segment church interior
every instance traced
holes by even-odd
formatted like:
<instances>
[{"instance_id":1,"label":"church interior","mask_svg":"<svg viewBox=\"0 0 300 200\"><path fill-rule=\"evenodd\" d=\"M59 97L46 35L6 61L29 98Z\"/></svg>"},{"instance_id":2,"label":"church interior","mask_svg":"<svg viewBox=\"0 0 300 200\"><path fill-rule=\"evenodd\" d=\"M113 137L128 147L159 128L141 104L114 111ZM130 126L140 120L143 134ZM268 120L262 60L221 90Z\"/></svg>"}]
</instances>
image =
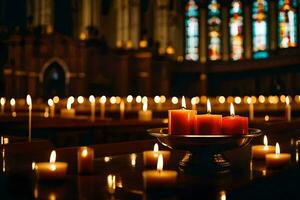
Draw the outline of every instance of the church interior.
<instances>
[{"instance_id":1,"label":"church interior","mask_svg":"<svg viewBox=\"0 0 300 200\"><path fill-rule=\"evenodd\" d=\"M0 192L3 199L143 199L213 199L217 200L236 199L298 199L297 183L300 176L299 160L300 138L300 67L300 1L296 0L0 0L0 169Z\"/></svg>"}]
</instances>

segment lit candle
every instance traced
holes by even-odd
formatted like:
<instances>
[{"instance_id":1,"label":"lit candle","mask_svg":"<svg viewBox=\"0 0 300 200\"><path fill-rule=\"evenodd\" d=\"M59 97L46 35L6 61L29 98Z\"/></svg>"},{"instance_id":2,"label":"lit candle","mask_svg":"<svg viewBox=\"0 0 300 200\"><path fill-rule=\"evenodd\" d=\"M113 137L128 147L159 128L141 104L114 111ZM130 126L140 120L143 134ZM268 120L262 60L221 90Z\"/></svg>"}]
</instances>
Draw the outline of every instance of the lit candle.
<instances>
[{"instance_id":1,"label":"lit candle","mask_svg":"<svg viewBox=\"0 0 300 200\"><path fill-rule=\"evenodd\" d=\"M100 109L100 117L101 119L105 119L105 110L106 96L101 96L100 101L100 106L101 104Z\"/></svg>"},{"instance_id":2,"label":"lit candle","mask_svg":"<svg viewBox=\"0 0 300 200\"><path fill-rule=\"evenodd\" d=\"M15 108L16 102L14 98L13 97L10 101L11 111L12 116L15 117L16 117L16 113Z\"/></svg>"},{"instance_id":3,"label":"lit candle","mask_svg":"<svg viewBox=\"0 0 300 200\"><path fill-rule=\"evenodd\" d=\"M89 98L89 100L91 104L91 121L94 122L95 120L95 98L92 94Z\"/></svg>"},{"instance_id":4,"label":"lit candle","mask_svg":"<svg viewBox=\"0 0 300 200\"><path fill-rule=\"evenodd\" d=\"M286 118L289 123L291 120L291 107L289 98L287 95L286 100Z\"/></svg>"},{"instance_id":5,"label":"lit candle","mask_svg":"<svg viewBox=\"0 0 300 200\"><path fill-rule=\"evenodd\" d=\"M195 97L194 96L191 100L192 110L197 110L197 102Z\"/></svg>"},{"instance_id":6,"label":"lit candle","mask_svg":"<svg viewBox=\"0 0 300 200\"><path fill-rule=\"evenodd\" d=\"M217 134L221 134L222 130L222 115L212 115L211 112L211 105L209 99L207 101L207 114L201 115L196 115L195 122L195 134L200 135L206 135Z\"/></svg>"},{"instance_id":7,"label":"lit candle","mask_svg":"<svg viewBox=\"0 0 300 200\"><path fill-rule=\"evenodd\" d=\"M55 114L55 105L52 99L48 99L48 105L50 109L50 117L53 118L54 118Z\"/></svg>"},{"instance_id":8,"label":"lit candle","mask_svg":"<svg viewBox=\"0 0 300 200\"><path fill-rule=\"evenodd\" d=\"M156 96L154 97L154 101L156 104L156 108L157 110L161 110L161 104L162 106L161 101L161 100L160 96Z\"/></svg>"},{"instance_id":9,"label":"lit candle","mask_svg":"<svg viewBox=\"0 0 300 200\"><path fill-rule=\"evenodd\" d=\"M72 104L74 103L74 99L71 97L69 97L67 101L66 109L64 108L65 109L61 109L61 117L66 118L71 118L75 117L75 110L76 109L72 108Z\"/></svg>"},{"instance_id":10,"label":"lit candle","mask_svg":"<svg viewBox=\"0 0 300 200\"><path fill-rule=\"evenodd\" d=\"M54 151L52 151L50 157L50 162L46 162L36 163L35 168L37 175L40 180L59 180L64 179L67 171L68 164L65 162L56 162L56 152Z\"/></svg>"},{"instance_id":11,"label":"lit candle","mask_svg":"<svg viewBox=\"0 0 300 200\"><path fill-rule=\"evenodd\" d=\"M234 107L232 103L230 105L230 115L232 116L223 117L222 122L222 133L225 134L247 134L248 132L248 117L243 117L235 115Z\"/></svg>"},{"instance_id":12,"label":"lit candle","mask_svg":"<svg viewBox=\"0 0 300 200\"><path fill-rule=\"evenodd\" d=\"M252 121L254 120L254 103L253 105L252 98L250 97L247 98L247 102L249 105L249 120Z\"/></svg>"},{"instance_id":13,"label":"lit candle","mask_svg":"<svg viewBox=\"0 0 300 200\"><path fill-rule=\"evenodd\" d=\"M152 119L152 112L151 110L147 110L148 108L148 101L146 101L143 103L143 107L142 110L138 112L138 116L139 120L144 121L151 121Z\"/></svg>"},{"instance_id":14,"label":"lit candle","mask_svg":"<svg viewBox=\"0 0 300 200\"><path fill-rule=\"evenodd\" d=\"M196 111L194 110L187 110L186 108L186 104L184 96L182 98L182 109L173 110L169 110L168 113L168 124L169 134L180 135L184 135L193 134L194 125L194 121L196 113Z\"/></svg>"},{"instance_id":15,"label":"lit candle","mask_svg":"<svg viewBox=\"0 0 300 200\"><path fill-rule=\"evenodd\" d=\"M163 157L161 153L158 157L157 166L157 170L148 170L143 172L143 180L145 189L162 188L167 188L174 187L177 181L177 175L178 175L176 171L167 170L163 170Z\"/></svg>"},{"instance_id":16,"label":"lit candle","mask_svg":"<svg viewBox=\"0 0 300 200\"><path fill-rule=\"evenodd\" d=\"M266 166L269 168L275 168L282 167L289 164L291 159L291 154L285 153L280 153L280 147L278 143L276 143L276 147L275 154L266 154L265 158L266 160Z\"/></svg>"},{"instance_id":17,"label":"lit candle","mask_svg":"<svg viewBox=\"0 0 300 200\"><path fill-rule=\"evenodd\" d=\"M120 120L124 120L125 109L125 105L123 100L121 100L120 105Z\"/></svg>"},{"instance_id":18,"label":"lit candle","mask_svg":"<svg viewBox=\"0 0 300 200\"><path fill-rule=\"evenodd\" d=\"M115 192L116 186L116 176L111 174L110 173L107 177L107 189L110 194L113 194Z\"/></svg>"},{"instance_id":19,"label":"lit candle","mask_svg":"<svg viewBox=\"0 0 300 200\"><path fill-rule=\"evenodd\" d=\"M6 99L3 97L2 96L0 100L1 108L1 114L3 115L5 112L5 105Z\"/></svg>"},{"instance_id":20,"label":"lit candle","mask_svg":"<svg viewBox=\"0 0 300 200\"><path fill-rule=\"evenodd\" d=\"M275 153L275 146L269 146L268 144L268 140L266 134L263 139L263 141L264 145L258 145L252 146L252 158L257 159L265 159L265 155L271 153Z\"/></svg>"},{"instance_id":21,"label":"lit candle","mask_svg":"<svg viewBox=\"0 0 300 200\"><path fill-rule=\"evenodd\" d=\"M81 174L88 174L93 172L94 168L94 152L93 148L87 147L80 147L78 151L77 158L77 165L78 173Z\"/></svg>"},{"instance_id":22,"label":"lit candle","mask_svg":"<svg viewBox=\"0 0 300 200\"><path fill-rule=\"evenodd\" d=\"M157 163L158 156L159 154L163 155L163 157L165 161L165 162L167 165L170 159L171 152L169 151L165 151L159 150L159 147L157 143L154 146L153 151L144 151L143 154L143 161L145 166L155 166Z\"/></svg>"},{"instance_id":23,"label":"lit candle","mask_svg":"<svg viewBox=\"0 0 300 200\"><path fill-rule=\"evenodd\" d=\"M28 107L28 114L29 112L28 117L29 117L28 124L28 131L29 129L28 134L28 139L30 143L31 141L31 137L32 137L31 133L32 117L32 103L31 96L29 95L27 95L26 100Z\"/></svg>"},{"instance_id":24,"label":"lit candle","mask_svg":"<svg viewBox=\"0 0 300 200\"><path fill-rule=\"evenodd\" d=\"M133 96L132 95L128 95L126 99L128 106L128 110L131 110L132 108Z\"/></svg>"}]
</instances>

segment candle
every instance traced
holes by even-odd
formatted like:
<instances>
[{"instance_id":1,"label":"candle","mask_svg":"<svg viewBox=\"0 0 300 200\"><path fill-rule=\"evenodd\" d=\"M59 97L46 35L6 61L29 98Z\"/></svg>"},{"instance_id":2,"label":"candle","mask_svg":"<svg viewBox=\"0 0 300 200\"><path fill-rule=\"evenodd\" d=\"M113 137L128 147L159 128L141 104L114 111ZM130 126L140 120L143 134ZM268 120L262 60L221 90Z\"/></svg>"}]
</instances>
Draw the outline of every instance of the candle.
<instances>
[{"instance_id":1,"label":"candle","mask_svg":"<svg viewBox=\"0 0 300 200\"><path fill-rule=\"evenodd\" d=\"M248 118L235 115L234 108L233 104L231 102L230 107L230 114L231 116L224 117L222 120L222 133L225 134L247 134L248 132Z\"/></svg>"},{"instance_id":2,"label":"candle","mask_svg":"<svg viewBox=\"0 0 300 200\"><path fill-rule=\"evenodd\" d=\"M28 124L28 131L29 129L28 134L28 139L30 143L31 141L31 136L32 138L31 132L32 116L32 103L31 96L29 95L27 95L26 100L28 107L28 114L29 112L28 117L29 117Z\"/></svg>"},{"instance_id":3,"label":"candle","mask_svg":"<svg viewBox=\"0 0 300 200\"><path fill-rule=\"evenodd\" d=\"M143 153L143 157L144 165L147 166L155 166L157 163L158 155L160 154L162 155L167 165L170 159L171 152L169 151L165 151L159 150L159 147L157 143L154 146L153 151L144 151Z\"/></svg>"},{"instance_id":4,"label":"candle","mask_svg":"<svg viewBox=\"0 0 300 200\"><path fill-rule=\"evenodd\" d=\"M125 109L125 105L123 100L121 100L120 105L120 120L124 120Z\"/></svg>"},{"instance_id":5,"label":"candle","mask_svg":"<svg viewBox=\"0 0 300 200\"><path fill-rule=\"evenodd\" d=\"M107 177L107 189L110 194L113 194L115 192L116 186L116 176L111 174L110 173Z\"/></svg>"},{"instance_id":6,"label":"candle","mask_svg":"<svg viewBox=\"0 0 300 200\"><path fill-rule=\"evenodd\" d=\"M286 119L289 123L291 120L291 107L289 98L287 95L286 100Z\"/></svg>"},{"instance_id":7,"label":"candle","mask_svg":"<svg viewBox=\"0 0 300 200\"><path fill-rule=\"evenodd\" d=\"M178 175L176 171L167 170L163 170L163 158L162 154L159 154L157 164L157 170L148 170L143 172L143 180L145 189L158 188L163 188L174 187L177 181L177 175Z\"/></svg>"},{"instance_id":8,"label":"candle","mask_svg":"<svg viewBox=\"0 0 300 200\"><path fill-rule=\"evenodd\" d=\"M212 115L211 112L211 105L209 99L207 101L207 114L201 115L196 115L195 122L195 134L200 135L221 134L222 132L222 115Z\"/></svg>"},{"instance_id":9,"label":"candle","mask_svg":"<svg viewBox=\"0 0 300 200\"><path fill-rule=\"evenodd\" d=\"M249 120L252 121L254 120L254 106L252 100L252 98L250 97L247 98L247 102L249 105Z\"/></svg>"},{"instance_id":10,"label":"candle","mask_svg":"<svg viewBox=\"0 0 300 200\"><path fill-rule=\"evenodd\" d=\"M17 117L16 116L15 106L16 102L14 98L13 97L10 101L11 109L11 113L13 117Z\"/></svg>"},{"instance_id":11,"label":"candle","mask_svg":"<svg viewBox=\"0 0 300 200\"><path fill-rule=\"evenodd\" d=\"M268 142L267 137L265 134L263 141L264 145L258 145L252 146L252 158L257 159L265 159L265 156L266 154L275 153L275 146L268 146Z\"/></svg>"},{"instance_id":12,"label":"candle","mask_svg":"<svg viewBox=\"0 0 300 200\"><path fill-rule=\"evenodd\" d=\"M65 177L67 170L68 164L65 162L56 162L56 152L54 151L52 151L50 157L50 162L46 162L36 163L35 169L37 173L38 178L41 180L59 180L65 178Z\"/></svg>"},{"instance_id":13,"label":"candle","mask_svg":"<svg viewBox=\"0 0 300 200\"><path fill-rule=\"evenodd\" d=\"M131 110L132 109L132 105L133 97L132 95L128 95L126 99L128 106L128 110Z\"/></svg>"},{"instance_id":14,"label":"candle","mask_svg":"<svg viewBox=\"0 0 300 200\"><path fill-rule=\"evenodd\" d=\"M138 116L139 120L144 121L151 121L152 119L152 112L151 110L147 110L148 106L148 101L145 101L143 104L143 106L142 110L138 112Z\"/></svg>"},{"instance_id":15,"label":"candle","mask_svg":"<svg viewBox=\"0 0 300 200\"><path fill-rule=\"evenodd\" d=\"M106 96L101 96L100 101L100 106L101 104L100 109L100 117L101 119L105 119L105 110Z\"/></svg>"},{"instance_id":16,"label":"candle","mask_svg":"<svg viewBox=\"0 0 300 200\"><path fill-rule=\"evenodd\" d=\"M94 169L94 152L93 148L85 147L81 147L78 149L77 160L77 169L79 174L85 174L92 173Z\"/></svg>"},{"instance_id":17,"label":"candle","mask_svg":"<svg viewBox=\"0 0 300 200\"><path fill-rule=\"evenodd\" d=\"M0 101L1 107L1 114L3 115L5 112L5 103L6 101L4 97L1 97Z\"/></svg>"},{"instance_id":18,"label":"candle","mask_svg":"<svg viewBox=\"0 0 300 200\"><path fill-rule=\"evenodd\" d=\"M161 100L160 96L156 96L154 97L154 101L156 104L156 108L157 110L161 110L161 105L162 107Z\"/></svg>"},{"instance_id":19,"label":"candle","mask_svg":"<svg viewBox=\"0 0 300 200\"><path fill-rule=\"evenodd\" d=\"M169 134L180 135L184 135L193 134L194 125L194 121L196 113L196 111L192 110L186 110L186 104L184 96L182 98L182 109L173 110L169 110L168 113L168 124Z\"/></svg>"},{"instance_id":20,"label":"candle","mask_svg":"<svg viewBox=\"0 0 300 200\"><path fill-rule=\"evenodd\" d=\"M291 154L285 153L280 153L280 147L278 143L276 143L276 147L275 154L266 154L265 158L266 160L266 166L269 168L275 168L282 167L289 164L291 159Z\"/></svg>"},{"instance_id":21,"label":"candle","mask_svg":"<svg viewBox=\"0 0 300 200\"><path fill-rule=\"evenodd\" d=\"M89 100L91 104L91 121L94 122L95 120L95 98L92 94L89 98Z\"/></svg>"},{"instance_id":22,"label":"candle","mask_svg":"<svg viewBox=\"0 0 300 200\"><path fill-rule=\"evenodd\" d=\"M48 105L50 109L50 117L53 118L54 118L55 114L55 105L52 99L48 99Z\"/></svg>"},{"instance_id":23,"label":"candle","mask_svg":"<svg viewBox=\"0 0 300 200\"><path fill-rule=\"evenodd\" d=\"M66 118L70 118L75 117L75 110L76 109L72 108L72 105L74 101L75 100L71 97L69 97L67 101L67 104L66 109L61 109L61 117Z\"/></svg>"},{"instance_id":24,"label":"candle","mask_svg":"<svg viewBox=\"0 0 300 200\"><path fill-rule=\"evenodd\" d=\"M191 100L192 110L197 110L197 102L195 97L194 96Z\"/></svg>"}]
</instances>

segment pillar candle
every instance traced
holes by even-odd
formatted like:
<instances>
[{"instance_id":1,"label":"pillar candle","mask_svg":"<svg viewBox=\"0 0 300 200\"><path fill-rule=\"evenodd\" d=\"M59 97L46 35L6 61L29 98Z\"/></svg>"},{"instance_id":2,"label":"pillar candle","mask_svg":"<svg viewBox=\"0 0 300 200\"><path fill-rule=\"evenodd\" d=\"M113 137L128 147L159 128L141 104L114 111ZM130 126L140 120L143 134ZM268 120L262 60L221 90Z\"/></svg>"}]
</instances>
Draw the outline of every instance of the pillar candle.
<instances>
[{"instance_id":1,"label":"pillar candle","mask_svg":"<svg viewBox=\"0 0 300 200\"><path fill-rule=\"evenodd\" d=\"M276 168L285 166L289 164L291 159L291 154L285 153L280 153L280 147L278 143L276 143L276 150L275 154L266 154L265 158L266 160L266 166L269 168Z\"/></svg>"},{"instance_id":2,"label":"pillar candle","mask_svg":"<svg viewBox=\"0 0 300 200\"><path fill-rule=\"evenodd\" d=\"M32 136L31 132L32 118L32 103L31 96L29 95L27 95L26 100L28 107L28 141L31 142L31 138Z\"/></svg>"},{"instance_id":3,"label":"pillar candle","mask_svg":"<svg viewBox=\"0 0 300 200\"><path fill-rule=\"evenodd\" d=\"M94 122L95 120L95 98L92 94L89 98L89 99L91 106L91 121Z\"/></svg>"},{"instance_id":4,"label":"pillar candle","mask_svg":"<svg viewBox=\"0 0 300 200\"><path fill-rule=\"evenodd\" d=\"M55 105L52 99L48 99L48 105L50 108L50 117L53 118L54 118L55 114Z\"/></svg>"},{"instance_id":5,"label":"pillar candle","mask_svg":"<svg viewBox=\"0 0 300 200\"><path fill-rule=\"evenodd\" d=\"M169 188L174 187L177 181L177 173L176 171L168 170L163 170L163 156L160 154L158 157L157 166L157 170L150 170L144 171L142 175L143 175L144 188L146 189L161 188Z\"/></svg>"},{"instance_id":6,"label":"pillar candle","mask_svg":"<svg viewBox=\"0 0 300 200\"><path fill-rule=\"evenodd\" d=\"M289 123L291 120L291 107L289 98L287 95L286 100L286 119Z\"/></svg>"},{"instance_id":7,"label":"pillar candle","mask_svg":"<svg viewBox=\"0 0 300 200\"><path fill-rule=\"evenodd\" d=\"M1 114L3 115L5 111L5 103L6 101L4 97L1 97L0 101L1 107Z\"/></svg>"},{"instance_id":8,"label":"pillar candle","mask_svg":"<svg viewBox=\"0 0 300 200\"><path fill-rule=\"evenodd\" d=\"M132 108L133 96L132 95L128 95L126 99L127 102L127 106L128 110L132 110Z\"/></svg>"},{"instance_id":9,"label":"pillar candle","mask_svg":"<svg viewBox=\"0 0 300 200\"><path fill-rule=\"evenodd\" d=\"M157 143L154 146L153 150L149 151L144 151L143 154L143 162L145 166L155 166L157 163L158 155L161 154L162 154L163 157L166 164L168 164L170 159L171 152L169 151L167 151L159 150L159 147Z\"/></svg>"},{"instance_id":10,"label":"pillar candle","mask_svg":"<svg viewBox=\"0 0 300 200\"><path fill-rule=\"evenodd\" d=\"M195 119L196 111L192 110L187 110L186 108L186 104L185 99L186 98L182 97L182 109L173 110L169 110L168 113L168 126L169 134L180 135L186 135L193 134L194 124Z\"/></svg>"},{"instance_id":11,"label":"pillar candle","mask_svg":"<svg viewBox=\"0 0 300 200\"><path fill-rule=\"evenodd\" d=\"M253 105L252 98L250 97L247 98L247 102L249 105L249 120L252 121L254 120L254 103Z\"/></svg>"},{"instance_id":12,"label":"pillar candle","mask_svg":"<svg viewBox=\"0 0 300 200\"><path fill-rule=\"evenodd\" d=\"M17 117L16 116L15 106L16 102L14 98L13 97L10 101L11 109L11 113L13 117Z\"/></svg>"},{"instance_id":13,"label":"pillar candle","mask_svg":"<svg viewBox=\"0 0 300 200\"><path fill-rule=\"evenodd\" d=\"M271 153L275 153L275 146L272 146L268 145L268 142L267 137L265 134L263 141L264 145L256 145L252 146L251 150L252 152L252 158L257 159L265 159L265 155Z\"/></svg>"},{"instance_id":14,"label":"pillar candle","mask_svg":"<svg viewBox=\"0 0 300 200\"><path fill-rule=\"evenodd\" d=\"M100 99L100 106L101 104L100 109L100 117L101 119L105 119L105 110L106 96L102 96Z\"/></svg>"},{"instance_id":15,"label":"pillar candle","mask_svg":"<svg viewBox=\"0 0 300 200\"><path fill-rule=\"evenodd\" d=\"M200 134L202 135L221 134L222 132L222 115L212 115L211 112L211 105L209 99L207 101L207 114L201 115L196 115L195 122L195 134L200 135Z\"/></svg>"},{"instance_id":16,"label":"pillar candle","mask_svg":"<svg viewBox=\"0 0 300 200\"><path fill-rule=\"evenodd\" d=\"M77 169L79 174L85 174L92 173L94 169L94 152L93 148L85 147L81 147L78 149L77 158Z\"/></svg>"},{"instance_id":17,"label":"pillar candle","mask_svg":"<svg viewBox=\"0 0 300 200\"><path fill-rule=\"evenodd\" d=\"M225 134L247 134L248 132L248 117L235 116L234 107L232 103L230 105L230 112L231 116L223 117L222 122L222 133Z\"/></svg>"},{"instance_id":18,"label":"pillar candle","mask_svg":"<svg viewBox=\"0 0 300 200\"><path fill-rule=\"evenodd\" d=\"M70 96L67 101L67 108L65 109L61 109L61 117L66 118L71 118L75 117L75 110L76 109L72 108L72 101Z\"/></svg>"},{"instance_id":19,"label":"pillar candle","mask_svg":"<svg viewBox=\"0 0 300 200\"><path fill-rule=\"evenodd\" d=\"M120 120L124 120L125 110L125 105L123 100L121 100L120 105Z\"/></svg>"},{"instance_id":20,"label":"pillar candle","mask_svg":"<svg viewBox=\"0 0 300 200\"><path fill-rule=\"evenodd\" d=\"M143 108L142 110L138 112L138 119L142 121L151 121L152 119L152 111L150 110L148 110L148 101L147 101L143 103Z\"/></svg>"}]
</instances>

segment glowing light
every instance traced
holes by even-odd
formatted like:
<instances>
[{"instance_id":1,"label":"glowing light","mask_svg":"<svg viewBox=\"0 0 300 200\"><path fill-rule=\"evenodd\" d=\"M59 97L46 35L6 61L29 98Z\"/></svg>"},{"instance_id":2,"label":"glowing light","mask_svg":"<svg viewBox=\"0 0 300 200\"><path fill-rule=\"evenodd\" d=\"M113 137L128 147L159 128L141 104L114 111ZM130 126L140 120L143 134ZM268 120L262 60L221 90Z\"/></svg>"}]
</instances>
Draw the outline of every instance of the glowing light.
<instances>
[{"instance_id":1,"label":"glowing light","mask_svg":"<svg viewBox=\"0 0 300 200\"><path fill-rule=\"evenodd\" d=\"M211 112L211 104L209 98L207 101L207 113L210 114Z\"/></svg>"},{"instance_id":2,"label":"glowing light","mask_svg":"<svg viewBox=\"0 0 300 200\"><path fill-rule=\"evenodd\" d=\"M270 119L269 115L265 115L264 119L266 120L264 121L269 121Z\"/></svg>"},{"instance_id":3,"label":"glowing light","mask_svg":"<svg viewBox=\"0 0 300 200\"><path fill-rule=\"evenodd\" d=\"M84 103L84 97L83 96L79 96L77 99L77 102L80 104Z\"/></svg>"},{"instance_id":4,"label":"glowing light","mask_svg":"<svg viewBox=\"0 0 300 200\"><path fill-rule=\"evenodd\" d=\"M88 151L86 147L84 147L81 153L82 158L83 157L87 157L88 153Z\"/></svg>"},{"instance_id":5,"label":"glowing light","mask_svg":"<svg viewBox=\"0 0 300 200\"><path fill-rule=\"evenodd\" d=\"M266 99L265 98L263 95L260 95L258 98L259 103L264 103Z\"/></svg>"},{"instance_id":6,"label":"glowing light","mask_svg":"<svg viewBox=\"0 0 300 200\"><path fill-rule=\"evenodd\" d=\"M182 96L181 105L182 103L182 108L186 109L186 103L185 98L186 97Z\"/></svg>"},{"instance_id":7,"label":"glowing light","mask_svg":"<svg viewBox=\"0 0 300 200\"><path fill-rule=\"evenodd\" d=\"M27 105L30 107L32 106L32 102L31 97L30 95L27 95L26 100Z\"/></svg>"},{"instance_id":8,"label":"glowing light","mask_svg":"<svg viewBox=\"0 0 300 200\"><path fill-rule=\"evenodd\" d=\"M115 97L116 99L116 103L119 104L120 104L122 100L121 97L117 96Z\"/></svg>"},{"instance_id":9,"label":"glowing light","mask_svg":"<svg viewBox=\"0 0 300 200\"><path fill-rule=\"evenodd\" d=\"M278 141L276 144L276 145L275 153L278 157L280 153L280 147Z\"/></svg>"},{"instance_id":10,"label":"glowing light","mask_svg":"<svg viewBox=\"0 0 300 200\"><path fill-rule=\"evenodd\" d=\"M54 104L53 100L52 99L48 99L48 106L52 107Z\"/></svg>"},{"instance_id":11,"label":"glowing light","mask_svg":"<svg viewBox=\"0 0 300 200\"><path fill-rule=\"evenodd\" d=\"M133 153L130 155L131 165L133 167L137 166L136 165L136 161L137 155L134 153Z\"/></svg>"},{"instance_id":12,"label":"glowing light","mask_svg":"<svg viewBox=\"0 0 300 200\"><path fill-rule=\"evenodd\" d=\"M6 100L4 99L6 98L2 97L1 96L0 103L2 106L4 105Z\"/></svg>"},{"instance_id":13,"label":"glowing light","mask_svg":"<svg viewBox=\"0 0 300 200\"><path fill-rule=\"evenodd\" d=\"M163 155L161 154L159 154L157 164L157 169L158 171L162 171L163 169Z\"/></svg>"},{"instance_id":14,"label":"glowing light","mask_svg":"<svg viewBox=\"0 0 300 200\"><path fill-rule=\"evenodd\" d=\"M145 95L142 99L142 101L143 105L144 103L148 102L148 99Z\"/></svg>"},{"instance_id":15,"label":"glowing light","mask_svg":"<svg viewBox=\"0 0 300 200\"><path fill-rule=\"evenodd\" d=\"M264 146L264 150L268 150L269 149L267 136L265 135L264 134L263 142Z\"/></svg>"},{"instance_id":16,"label":"glowing light","mask_svg":"<svg viewBox=\"0 0 300 200\"><path fill-rule=\"evenodd\" d=\"M117 100L116 101L116 97L112 96L110 99L110 103L112 104L116 104Z\"/></svg>"},{"instance_id":17,"label":"glowing light","mask_svg":"<svg viewBox=\"0 0 300 200\"><path fill-rule=\"evenodd\" d=\"M110 162L112 158L108 156L105 156L104 158L104 162Z\"/></svg>"},{"instance_id":18,"label":"glowing light","mask_svg":"<svg viewBox=\"0 0 300 200\"><path fill-rule=\"evenodd\" d=\"M241 102L241 97L236 97L235 96L234 101L236 104L240 104Z\"/></svg>"},{"instance_id":19,"label":"glowing light","mask_svg":"<svg viewBox=\"0 0 300 200\"><path fill-rule=\"evenodd\" d=\"M137 96L135 100L136 100L136 103L141 103L142 99L143 98L139 95L140 96Z\"/></svg>"},{"instance_id":20,"label":"glowing light","mask_svg":"<svg viewBox=\"0 0 300 200\"><path fill-rule=\"evenodd\" d=\"M101 104L105 104L106 102L106 96L101 96L100 101Z\"/></svg>"},{"instance_id":21,"label":"glowing light","mask_svg":"<svg viewBox=\"0 0 300 200\"><path fill-rule=\"evenodd\" d=\"M155 143L153 150L156 154L159 150L159 147L157 143Z\"/></svg>"},{"instance_id":22,"label":"glowing light","mask_svg":"<svg viewBox=\"0 0 300 200\"><path fill-rule=\"evenodd\" d=\"M56 105L58 103L60 99L58 98L60 97L57 96L53 97L53 101Z\"/></svg>"},{"instance_id":23,"label":"glowing light","mask_svg":"<svg viewBox=\"0 0 300 200\"><path fill-rule=\"evenodd\" d=\"M13 97L10 101L10 105L13 106L15 106L16 102L14 98Z\"/></svg>"},{"instance_id":24,"label":"glowing light","mask_svg":"<svg viewBox=\"0 0 300 200\"><path fill-rule=\"evenodd\" d=\"M155 96L154 98L154 102L158 104L159 102L160 104L160 96Z\"/></svg>"},{"instance_id":25,"label":"glowing light","mask_svg":"<svg viewBox=\"0 0 300 200\"><path fill-rule=\"evenodd\" d=\"M163 94L161 97L160 95L160 101L161 103L165 103L166 102L166 98Z\"/></svg>"},{"instance_id":26,"label":"glowing light","mask_svg":"<svg viewBox=\"0 0 300 200\"><path fill-rule=\"evenodd\" d=\"M230 114L231 116L235 116L235 111L233 103L230 103Z\"/></svg>"},{"instance_id":27,"label":"glowing light","mask_svg":"<svg viewBox=\"0 0 300 200\"><path fill-rule=\"evenodd\" d=\"M95 103L95 97L92 95L90 95L89 98L90 103Z\"/></svg>"},{"instance_id":28,"label":"glowing light","mask_svg":"<svg viewBox=\"0 0 300 200\"><path fill-rule=\"evenodd\" d=\"M218 101L220 104L224 104L226 100L224 96L220 96L218 99Z\"/></svg>"},{"instance_id":29,"label":"glowing light","mask_svg":"<svg viewBox=\"0 0 300 200\"><path fill-rule=\"evenodd\" d=\"M178 105L178 101L179 101L177 97L172 97L171 102L176 105L177 103Z\"/></svg>"},{"instance_id":30,"label":"glowing light","mask_svg":"<svg viewBox=\"0 0 300 200\"><path fill-rule=\"evenodd\" d=\"M128 95L126 99L127 103L132 103L133 99L133 96L132 95Z\"/></svg>"},{"instance_id":31,"label":"glowing light","mask_svg":"<svg viewBox=\"0 0 300 200\"><path fill-rule=\"evenodd\" d=\"M143 108L142 108L144 112L146 112L148 107L148 102L146 100L143 104Z\"/></svg>"},{"instance_id":32,"label":"glowing light","mask_svg":"<svg viewBox=\"0 0 300 200\"><path fill-rule=\"evenodd\" d=\"M289 97L286 97L286 105L289 105L290 103Z\"/></svg>"},{"instance_id":33,"label":"glowing light","mask_svg":"<svg viewBox=\"0 0 300 200\"><path fill-rule=\"evenodd\" d=\"M234 98L232 96L228 96L230 97L227 97L227 102L229 103L233 103L234 102Z\"/></svg>"},{"instance_id":34,"label":"glowing light","mask_svg":"<svg viewBox=\"0 0 300 200\"><path fill-rule=\"evenodd\" d=\"M50 163L55 163L56 159L56 152L57 151L53 150L50 155Z\"/></svg>"}]
</instances>

